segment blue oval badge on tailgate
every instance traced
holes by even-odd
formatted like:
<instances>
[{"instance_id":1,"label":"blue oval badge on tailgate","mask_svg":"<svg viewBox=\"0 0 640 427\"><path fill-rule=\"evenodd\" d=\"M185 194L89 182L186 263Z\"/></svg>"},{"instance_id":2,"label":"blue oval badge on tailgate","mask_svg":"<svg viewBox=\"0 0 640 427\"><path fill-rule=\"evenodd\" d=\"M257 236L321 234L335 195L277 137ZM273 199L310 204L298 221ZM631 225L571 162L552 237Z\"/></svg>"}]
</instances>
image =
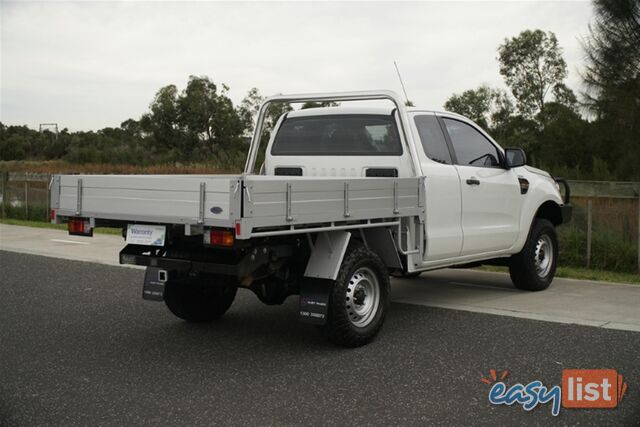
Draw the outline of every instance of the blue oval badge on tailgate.
<instances>
[{"instance_id":1,"label":"blue oval badge on tailgate","mask_svg":"<svg viewBox=\"0 0 640 427\"><path fill-rule=\"evenodd\" d=\"M223 209L221 207L215 206L210 209L211 213L215 214L219 214L222 213Z\"/></svg>"}]
</instances>

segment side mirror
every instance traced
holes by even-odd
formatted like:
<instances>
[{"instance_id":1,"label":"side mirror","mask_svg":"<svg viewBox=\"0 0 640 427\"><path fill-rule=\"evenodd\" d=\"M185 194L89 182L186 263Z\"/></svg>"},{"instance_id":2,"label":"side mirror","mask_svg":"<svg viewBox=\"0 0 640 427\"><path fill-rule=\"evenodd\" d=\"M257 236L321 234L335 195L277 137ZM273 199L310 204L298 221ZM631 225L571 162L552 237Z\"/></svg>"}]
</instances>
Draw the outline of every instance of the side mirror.
<instances>
[{"instance_id":1,"label":"side mirror","mask_svg":"<svg viewBox=\"0 0 640 427\"><path fill-rule=\"evenodd\" d=\"M518 148L505 148L505 168L509 169L526 165L526 154L522 149Z\"/></svg>"}]
</instances>

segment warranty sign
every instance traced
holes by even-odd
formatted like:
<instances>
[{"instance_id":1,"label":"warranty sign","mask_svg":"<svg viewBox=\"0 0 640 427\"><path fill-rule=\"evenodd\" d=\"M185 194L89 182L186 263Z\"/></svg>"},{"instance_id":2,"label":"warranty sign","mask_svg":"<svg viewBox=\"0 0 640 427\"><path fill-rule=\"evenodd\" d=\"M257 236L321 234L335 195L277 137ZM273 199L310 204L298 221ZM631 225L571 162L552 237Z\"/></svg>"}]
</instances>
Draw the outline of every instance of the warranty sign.
<instances>
[{"instance_id":1,"label":"warranty sign","mask_svg":"<svg viewBox=\"0 0 640 427\"><path fill-rule=\"evenodd\" d=\"M126 242L129 244L152 246L164 246L166 233L166 227L164 226L137 224L129 224L127 228Z\"/></svg>"}]
</instances>

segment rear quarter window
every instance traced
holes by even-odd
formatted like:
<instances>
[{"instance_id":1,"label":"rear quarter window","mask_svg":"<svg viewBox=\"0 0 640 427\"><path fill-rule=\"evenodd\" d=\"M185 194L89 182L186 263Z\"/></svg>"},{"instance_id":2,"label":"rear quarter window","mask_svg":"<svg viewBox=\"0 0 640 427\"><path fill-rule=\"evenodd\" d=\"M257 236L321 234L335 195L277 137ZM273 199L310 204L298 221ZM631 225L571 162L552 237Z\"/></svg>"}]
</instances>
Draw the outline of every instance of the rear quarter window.
<instances>
[{"instance_id":1,"label":"rear quarter window","mask_svg":"<svg viewBox=\"0 0 640 427\"><path fill-rule=\"evenodd\" d=\"M362 155L370 156L381 155L402 155L402 149L396 123L392 116L374 115L334 115L302 117L285 119L275 137L271 151L271 155L317 155L328 156L351 155L355 156Z\"/></svg>"}]
</instances>

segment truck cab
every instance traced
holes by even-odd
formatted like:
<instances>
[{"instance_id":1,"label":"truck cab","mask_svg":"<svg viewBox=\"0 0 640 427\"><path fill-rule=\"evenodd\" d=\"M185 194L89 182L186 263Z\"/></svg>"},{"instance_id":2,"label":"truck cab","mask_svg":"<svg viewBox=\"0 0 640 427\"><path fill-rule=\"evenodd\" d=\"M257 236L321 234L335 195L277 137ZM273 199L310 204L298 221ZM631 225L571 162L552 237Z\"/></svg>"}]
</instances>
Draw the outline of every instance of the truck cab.
<instances>
[{"instance_id":1,"label":"truck cab","mask_svg":"<svg viewBox=\"0 0 640 427\"><path fill-rule=\"evenodd\" d=\"M556 226L568 219L558 184L548 173L524 165L525 159L515 167L508 167L505 151L489 134L472 121L455 113L434 111L408 107L409 131L415 144L419 170L415 171L407 141L402 135L397 108L325 107L294 111L280 116L267 146L261 174L319 177L409 177L417 175L423 177L424 192L431 202L425 205L424 250L420 257L413 256L407 273L454 264L471 263L502 257L520 251L535 215L544 215Z\"/></svg>"},{"instance_id":2,"label":"truck cab","mask_svg":"<svg viewBox=\"0 0 640 427\"><path fill-rule=\"evenodd\" d=\"M326 107L304 109L284 114L278 121L266 149L263 173L267 175L290 175L324 177L410 177L416 175L412 169L411 155L399 132L397 113L391 109L377 108L360 108Z\"/></svg>"}]
</instances>

